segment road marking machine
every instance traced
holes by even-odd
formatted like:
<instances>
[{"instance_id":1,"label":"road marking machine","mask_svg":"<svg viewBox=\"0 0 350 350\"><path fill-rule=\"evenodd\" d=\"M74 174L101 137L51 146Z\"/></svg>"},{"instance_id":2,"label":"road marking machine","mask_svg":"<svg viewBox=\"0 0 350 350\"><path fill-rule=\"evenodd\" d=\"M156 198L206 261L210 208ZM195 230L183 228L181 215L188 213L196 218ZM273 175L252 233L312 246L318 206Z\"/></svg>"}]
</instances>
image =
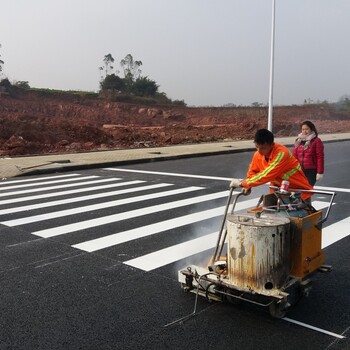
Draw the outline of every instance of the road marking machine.
<instances>
[{"instance_id":1,"label":"road marking machine","mask_svg":"<svg viewBox=\"0 0 350 350\"><path fill-rule=\"evenodd\" d=\"M322 240L322 225L327 220L336 192L294 189L286 190L282 188L271 186L272 192L260 198L256 207L251 209L244 213L234 213L234 209L239 197L248 194L243 191L239 193L235 192L231 188L214 254L208 260L207 266L200 266L190 265L178 271L178 279L184 291L196 293L194 312L184 318L195 315L198 296L204 296L210 301L228 301L234 303L242 301L258 305L267 308L271 316L277 318L282 318L290 307L296 304L303 295L308 295L311 287L312 278L317 271L327 272L331 270L331 266L324 264L324 257L321 246ZM317 210L300 198L303 192L326 195L331 196L324 217L322 210Z\"/></svg>"}]
</instances>

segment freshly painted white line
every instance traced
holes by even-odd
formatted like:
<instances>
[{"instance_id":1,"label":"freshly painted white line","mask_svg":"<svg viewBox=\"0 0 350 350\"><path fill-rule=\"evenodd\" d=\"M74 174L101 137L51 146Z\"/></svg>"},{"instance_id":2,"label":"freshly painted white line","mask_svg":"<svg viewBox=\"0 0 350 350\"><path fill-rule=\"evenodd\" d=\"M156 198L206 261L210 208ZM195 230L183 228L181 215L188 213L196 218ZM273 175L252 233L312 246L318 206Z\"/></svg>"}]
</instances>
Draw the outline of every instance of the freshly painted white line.
<instances>
[{"instance_id":1,"label":"freshly painted white line","mask_svg":"<svg viewBox=\"0 0 350 350\"><path fill-rule=\"evenodd\" d=\"M7 197L8 196L21 195L27 193L41 192L45 191L54 190L62 188L66 188L73 187L89 185L94 184L101 182L101 179L98 179L90 181L86 181L86 182L80 180L85 180L91 178L95 178L95 176L86 176L88 177L83 177L76 179L73 180L78 181L82 181L80 182L76 182L69 184L60 185L44 187L37 189L32 189L15 191L6 193L2 193L2 195Z\"/></svg>"},{"instance_id":2,"label":"freshly painted white line","mask_svg":"<svg viewBox=\"0 0 350 350\"><path fill-rule=\"evenodd\" d=\"M215 247L217 240L218 236L218 232L214 232L204 236L179 244L166 248L157 251L146 255L141 256L137 258L129 260L124 262L124 264L137 268L144 271L150 271L190 256L196 254L200 253L208 249Z\"/></svg>"},{"instance_id":3,"label":"freshly painted white line","mask_svg":"<svg viewBox=\"0 0 350 350\"><path fill-rule=\"evenodd\" d=\"M208 179L213 180L230 181L233 179L231 178L216 177L210 176L197 175L185 174L176 173L158 172L154 171L136 170L129 169L115 168L103 168L106 170L124 172L140 173L145 174L153 174L157 175L174 176L180 177L197 178Z\"/></svg>"},{"instance_id":4,"label":"freshly painted white line","mask_svg":"<svg viewBox=\"0 0 350 350\"><path fill-rule=\"evenodd\" d=\"M344 219L333 224L322 229L322 248L324 248L350 235L350 217L348 217Z\"/></svg>"},{"instance_id":5,"label":"freshly painted white line","mask_svg":"<svg viewBox=\"0 0 350 350\"><path fill-rule=\"evenodd\" d=\"M212 209L187 215L180 217L159 222L154 224L148 225L106 236L74 245L72 247L80 249L89 252L91 252L120 244L140 238L145 237L171 229L183 226L215 217L222 216L225 206Z\"/></svg>"},{"instance_id":6,"label":"freshly painted white line","mask_svg":"<svg viewBox=\"0 0 350 350\"><path fill-rule=\"evenodd\" d=\"M154 269L174 262L215 247L218 235L218 231L195 239L193 239L177 245L171 246L137 258L123 262L126 264L140 269L145 271L149 271ZM237 204L236 210L244 210L253 207L253 201L258 201L255 199L243 202ZM318 210L322 209L327 206L327 203L322 202L313 203Z\"/></svg>"},{"instance_id":7,"label":"freshly painted white line","mask_svg":"<svg viewBox=\"0 0 350 350\"><path fill-rule=\"evenodd\" d=\"M220 192L186 199L163 204L147 207L116 214L100 217L101 218L92 219L75 223L38 231L32 232L34 234L46 238L64 234L86 229L119 221L133 218L154 213L184 206L191 205L202 202L216 199L220 198L227 197L228 191Z\"/></svg>"},{"instance_id":8,"label":"freshly painted white line","mask_svg":"<svg viewBox=\"0 0 350 350\"><path fill-rule=\"evenodd\" d=\"M27 187L33 187L37 186L48 185L67 182L75 181L79 181L81 179L87 179L98 178L101 176L91 175L89 176L82 177L59 179L58 181L57 179L52 181L44 181L36 183L24 184L9 186L6 187L5 190L22 188Z\"/></svg>"},{"instance_id":9,"label":"freshly painted white line","mask_svg":"<svg viewBox=\"0 0 350 350\"><path fill-rule=\"evenodd\" d=\"M64 175L46 176L48 177L40 178L35 177L33 178L25 178L27 179L19 178L11 179L10 181L6 181L0 182L0 186L2 187L6 187L7 185L11 185L17 183L25 183L29 182L42 181L43 179L47 180L48 179L54 179L68 177L76 176L80 176L80 174L64 174Z\"/></svg>"},{"instance_id":10,"label":"freshly painted white line","mask_svg":"<svg viewBox=\"0 0 350 350\"><path fill-rule=\"evenodd\" d=\"M145 186L135 187L128 189L118 190L107 192L102 192L95 194L78 197L63 199L62 200L48 201L36 204L31 204L24 206L19 207L0 210L0 215L3 215L11 213L16 213L43 208L46 208L61 205L91 200L93 199L104 198L112 196L115 196L127 193L131 193L153 189L161 188L169 186L172 186L172 184L164 183L149 185ZM139 183L139 181L130 181L128 184L133 185ZM120 183L117 185L120 186L124 184ZM126 185L128 183L123 183Z\"/></svg>"},{"instance_id":11,"label":"freshly painted white line","mask_svg":"<svg viewBox=\"0 0 350 350\"><path fill-rule=\"evenodd\" d=\"M117 181L122 180L119 178L104 178L106 179L101 179L97 181L93 181L94 185L96 183L101 184L99 183L114 182L110 184L85 188L80 188L72 190L63 191L57 192L47 193L39 195L28 196L22 197L18 197L5 200L0 200L0 205L11 204L20 202L21 203L27 201L50 198L53 197L57 197L65 195L69 195L77 193L89 192L116 187L129 185L131 183L135 184L139 183L143 183L146 181L133 181L120 183L120 182L116 183L113 181Z\"/></svg>"},{"instance_id":12,"label":"freshly painted white line","mask_svg":"<svg viewBox=\"0 0 350 350\"><path fill-rule=\"evenodd\" d=\"M341 192L350 193L350 189L348 188L329 187L317 186L315 186L314 189L317 190L324 191Z\"/></svg>"},{"instance_id":13,"label":"freshly painted white line","mask_svg":"<svg viewBox=\"0 0 350 350\"><path fill-rule=\"evenodd\" d=\"M306 324L299 321L294 320L286 317L285 316L282 320L299 325L300 326L314 330L318 332L320 332L337 338L342 339L346 338L345 336L328 331L323 329Z\"/></svg>"},{"instance_id":14,"label":"freshly painted white line","mask_svg":"<svg viewBox=\"0 0 350 350\"><path fill-rule=\"evenodd\" d=\"M28 224L41 221L55 219L61 217L83 213L90 211L100 210L103 209L136 202L175 195L195 191L202 189L201 187L196 187L192 186L192 187L183 188L156 193L133 197L129 197L124 199L110 201L106 201L102 203L76 207L75 208L48 213L9 220L0 222L5 226L13 227ZM124 190L119 191L125 194L125 193L132 192L133 189L128 189ZM117 214L123 217L127 214ZM142 208L141 210L143 211L146 209Z\"/></svg>"},{"instance_id":15,"label":"freshly painted white line","mask_svg":"<svg viewBox=\"0 0 350 350\"><path fill-rule=\"evenodd\" d=\"M130 241L136 239L148 236L182 226L189 225L201 221L224 215L225 206L203 211L171 219L122 232L117 233L96 239L73 245L73 247L84 250L88 252L92 252L98 250ZM256 203L256 199L253 199L237 204L237 210L240 210L245 207L251 207Z\"/></svg>"},{"instance_id":16,"label":"freshly painted white line","mask_svg":"<svg viewBox=\"0 0 350 350\"><path fill-rule=\"evenodd\" d=\"M192 178L206 179L213 180L226 181L230 181L233 179L230 177L222 177L206 176L202 175L184 174L178 173L158 172L154 171L138 170L131 169L115 168L103 168L106 170L122 172L130 172L134 173L151 174L169 176L185 177ZM346 188L329 187L315 186L315 190L333 191L336 192L350 192L350 189Z\"/></svg>"}]
</instances>

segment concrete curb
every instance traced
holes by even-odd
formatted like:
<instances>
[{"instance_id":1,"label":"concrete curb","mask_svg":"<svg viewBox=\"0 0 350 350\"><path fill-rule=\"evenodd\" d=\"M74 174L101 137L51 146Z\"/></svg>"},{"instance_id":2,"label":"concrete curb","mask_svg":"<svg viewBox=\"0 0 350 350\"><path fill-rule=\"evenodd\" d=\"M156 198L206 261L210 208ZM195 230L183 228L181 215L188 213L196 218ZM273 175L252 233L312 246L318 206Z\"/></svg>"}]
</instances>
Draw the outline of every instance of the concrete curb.
<instances>
[{"instance_id":1,"label":"concrete curb","mask_svg":"<svg viewBox=\"0 0 350 350\"><path fill-rule=\"evenodd\" d=\"M63 172L114 166L118 165L135 164L176 159L190 158L242 152L250 152L255 150L252 140L242 140L238 141L231 141L203 144L193 144L173 146L136 149L109 150L93 152L65 154L43 155L0 159L0 175L3 180L13 177L46 174L58 172ZM343 133L341 134L329 134L319 135L324 143L350 141L350 133ZM276 137L276 142L281 143L290 148L294 144L295 137Z\"/></svg>"}]
</instances>

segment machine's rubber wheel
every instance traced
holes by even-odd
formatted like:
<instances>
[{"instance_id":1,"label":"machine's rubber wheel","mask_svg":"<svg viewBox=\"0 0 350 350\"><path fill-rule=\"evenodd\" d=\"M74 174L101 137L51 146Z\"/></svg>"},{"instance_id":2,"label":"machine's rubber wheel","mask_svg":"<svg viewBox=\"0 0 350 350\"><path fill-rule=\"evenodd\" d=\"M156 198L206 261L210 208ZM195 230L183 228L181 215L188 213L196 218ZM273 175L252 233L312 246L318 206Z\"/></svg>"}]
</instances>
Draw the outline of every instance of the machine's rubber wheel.
<instances>
[{"instance_id":1,"label":"machine's rubber wheel","mask_svg":"<svg viewBox=\"0 0 350 350\"><path fill-rule=\"evenodd\" d=\"M279 319L284 317L286 313L285 303L283 302L272 302L269 306L269 312L272 317L277 318Z\"/></svg>"}]
</instances>

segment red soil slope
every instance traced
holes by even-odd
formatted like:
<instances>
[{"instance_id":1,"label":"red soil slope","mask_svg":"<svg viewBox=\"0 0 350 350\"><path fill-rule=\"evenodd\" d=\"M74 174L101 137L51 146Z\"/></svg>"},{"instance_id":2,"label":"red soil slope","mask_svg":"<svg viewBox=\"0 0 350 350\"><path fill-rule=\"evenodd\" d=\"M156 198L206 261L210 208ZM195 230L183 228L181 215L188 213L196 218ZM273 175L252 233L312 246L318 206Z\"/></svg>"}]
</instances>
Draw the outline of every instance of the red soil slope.
<instances>
[{"instance_id":1,"label":"red soil slope","mask_svg":"<svg viewBox=\"0 0 350 350\"><path fill-rule=\"evenodd\" d=\"M146 147L243 139L251 139L257 129L267 127L268 111L266 107L255 108L251 107L221 108L187 108L152 107L93 99L48 97L40 97L30 94L15 98L5 95L0 95L0 156L11 156L89 151L105 149ZM296 136L299 131L299 124L304 120L312 120L317 126L319 133L350 132L350 112L341 112L329 105L305 105L301 106L275 107L273 111L273 130L276 136Z\"/></svg>"}]
</instances>

